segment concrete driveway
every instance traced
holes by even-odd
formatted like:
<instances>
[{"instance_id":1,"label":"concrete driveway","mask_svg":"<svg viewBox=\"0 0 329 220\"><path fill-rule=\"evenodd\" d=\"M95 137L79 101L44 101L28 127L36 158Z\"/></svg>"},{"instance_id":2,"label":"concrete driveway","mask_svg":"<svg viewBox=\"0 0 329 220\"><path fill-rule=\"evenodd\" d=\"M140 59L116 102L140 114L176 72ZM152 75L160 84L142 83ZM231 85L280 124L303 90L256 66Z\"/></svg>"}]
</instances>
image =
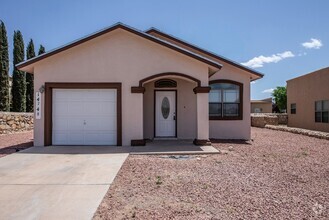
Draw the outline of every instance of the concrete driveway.
<instances>
[{"instance_id":1,"label":"concrete driveway","mask_svg":"<svg viewBox=\"0 0 329 220\"><path fill-rule=\"evenodd\" d=\"M74 219L91 219L94 213L102 200L108 189L129 153L129 149L125 148L96 146L90 147L85 146L81 147L62 147L33 147L23 151L1 158L0 159L0 219Z\"/></svg>"}]
</instances>

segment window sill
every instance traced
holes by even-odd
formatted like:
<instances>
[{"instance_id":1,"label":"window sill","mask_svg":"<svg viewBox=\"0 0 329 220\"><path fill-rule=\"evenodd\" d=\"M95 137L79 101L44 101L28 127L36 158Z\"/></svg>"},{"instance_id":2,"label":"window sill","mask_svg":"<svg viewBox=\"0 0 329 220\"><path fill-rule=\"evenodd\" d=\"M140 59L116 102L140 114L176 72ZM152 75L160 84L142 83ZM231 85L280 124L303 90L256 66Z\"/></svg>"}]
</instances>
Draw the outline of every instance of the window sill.
<instances>
[{"instance_id":1,"label":"window sill","mask_svg":"<svg viewBox=\"0 0 329 220\"><path fill-rule=\"evenodd\" d=\"M209 120L242 120L244 119L240 116L230 117L225 117L213 116L209 116Z\"/></svg>"}]
</instances>

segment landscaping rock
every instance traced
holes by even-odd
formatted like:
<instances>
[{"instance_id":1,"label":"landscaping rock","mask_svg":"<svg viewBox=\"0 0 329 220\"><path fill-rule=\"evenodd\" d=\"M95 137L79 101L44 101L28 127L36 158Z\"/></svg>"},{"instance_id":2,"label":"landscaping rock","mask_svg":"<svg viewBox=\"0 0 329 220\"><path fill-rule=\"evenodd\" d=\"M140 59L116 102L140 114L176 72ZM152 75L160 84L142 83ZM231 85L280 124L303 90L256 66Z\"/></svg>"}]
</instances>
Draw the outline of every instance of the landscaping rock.
<instances>
[{"instance_id":1,"label":"landscaping rock","mask_svg":"<svg viewBox=\"0 0 329 220\"><path fill-rule=\"evenodd\" d=\"M267 125L264 127L270 129L275 130L284 131L293 133L298 134L304 135L317 138L329 140L329 133L325 132L315 131L314 130L310 130L299 128L283 126L279 126Z\"/></svg>"},{"instance_id":2,"label":"landscaping rock","mask_svg":"<svg viewBox=\"0 0 329 220\"><path fill-rule=\"evenodd\" d=\"M22 113L4 112L0 112L0 134L5 134L18 132L32 130L33 128L33 113Z\"/></svg>"}]
</instances>

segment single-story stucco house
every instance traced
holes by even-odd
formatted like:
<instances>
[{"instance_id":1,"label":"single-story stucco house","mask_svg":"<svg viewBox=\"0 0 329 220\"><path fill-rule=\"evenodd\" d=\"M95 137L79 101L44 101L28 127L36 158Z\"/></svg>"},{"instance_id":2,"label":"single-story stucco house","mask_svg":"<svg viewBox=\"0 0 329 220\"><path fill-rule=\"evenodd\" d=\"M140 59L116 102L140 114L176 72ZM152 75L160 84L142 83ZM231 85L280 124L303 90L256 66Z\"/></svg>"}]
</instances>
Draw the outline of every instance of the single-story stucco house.
<instances>
[{"instance_id":1,"label":"single-story stucco house","mask_svg":"<svg viewBox=\"0 0 329 220\"><path fill-rule=\"evenodd\" d=\"M64 145L144 145L146 139L163 138L192 139L195 145L206 145L210 143L209 138L224 139L250 139L250 82L262 78L262 74L223 57L210 52L152 28L144 32L120 23L21 63L16 66L21 70L34 74L34 85L36 96L35 113L34 146Z\"/></svg>"},{"instance_id":2,"label":"single-story stucco house","mask_svg":"<svg viewBox=\"0 0 329 220\"><path fill-rule=\"evenodd\" d=\"M267 99L257 100L251 100L251 113L272 113L272 98L265 98Z\"/></svg>"},{"instance_id":3,"label":"single-story stucco house","mask_svg":"<svg viewBox=\"0 0 329 220\"><path fill-rule=\"evenodd\" d=\"M287 100L288 126L320 131L329 132L329 67L327 67L322 69L291 79L287 81Z\"/></svg>"}]
</instances>

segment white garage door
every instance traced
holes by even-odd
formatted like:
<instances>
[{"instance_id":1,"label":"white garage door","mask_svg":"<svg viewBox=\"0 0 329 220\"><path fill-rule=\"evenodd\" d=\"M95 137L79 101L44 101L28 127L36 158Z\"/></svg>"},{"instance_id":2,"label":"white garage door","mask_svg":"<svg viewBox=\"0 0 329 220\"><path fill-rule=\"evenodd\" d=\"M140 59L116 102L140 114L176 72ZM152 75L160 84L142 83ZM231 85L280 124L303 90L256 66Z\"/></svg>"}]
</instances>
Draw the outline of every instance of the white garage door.
<instances>
[{"instance_id":1,"label":"white garage door","mask_svg":"<svg viewBox=\"0 0 329 220\"><path fill-rule=\"evenodd\" d=\"M116 89L53 89L53 104L52 121L53 125L52 132L52 141L53 145L117 145L117 93Z\"/></svg>"}]
</instances>

